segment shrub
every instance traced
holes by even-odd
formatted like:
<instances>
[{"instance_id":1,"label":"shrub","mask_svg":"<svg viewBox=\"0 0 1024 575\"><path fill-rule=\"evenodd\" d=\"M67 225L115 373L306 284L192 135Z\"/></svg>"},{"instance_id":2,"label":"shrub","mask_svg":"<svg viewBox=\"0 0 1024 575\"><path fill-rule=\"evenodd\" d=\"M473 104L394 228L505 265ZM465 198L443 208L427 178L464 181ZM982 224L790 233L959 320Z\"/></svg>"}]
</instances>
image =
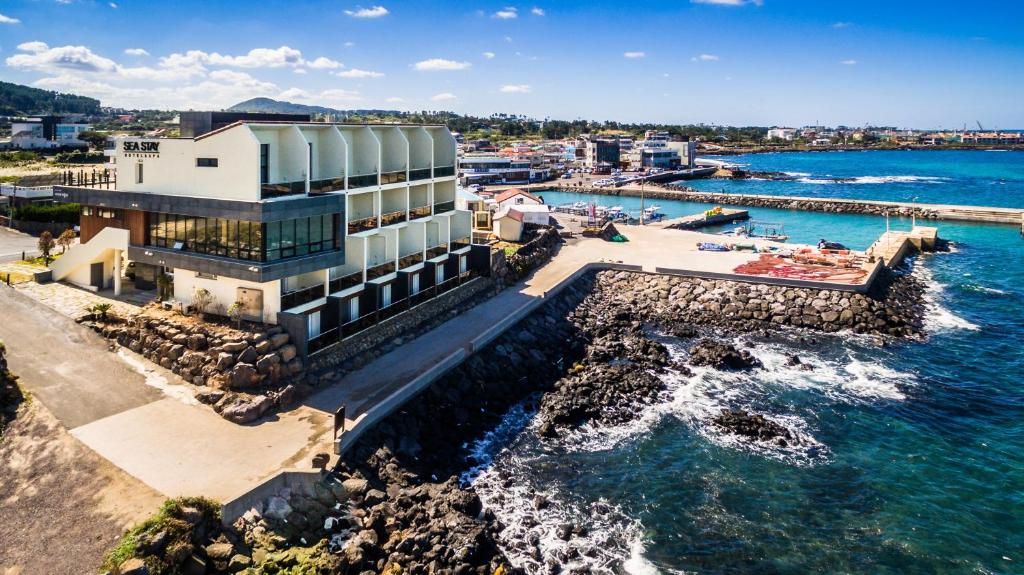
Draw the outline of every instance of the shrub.
<instances>
[{"instance_id":1,"label":"shrub","mask_svg":"<svg viewBox=\"0 0 1024 575\"><path fill-rule=\"evenodd\" d=\"M71 150L73 151L61 152L54 156L53 163L79 164L86 163L103 163L105 157L103 152L94 152L83 150Z\"/></svg>"},{"instance_id":2,"label":"shrub","mask_svg":"<svg viewBox=\"0 0 1024 575\"><path fill-rule=\"evenodd\" d=\"M102 567L107 570L115 570L125 561L133 557L142 558L152 575L160 575L179 572L180 562L192 553L194 543L202 545L205 539L213 539L220 530L220 506L214 501L200 497L180 497L165 501L157 513L127 532L107 555ZM167 537L163 549L151 550L151 554L147 556L144 547L159 532L165 532Z\"/></svg>"},{"instance_id":3,"label":"shrub","mask_svg":"<svg viewBox=\"0 0 1024 575\"><path fill-rule=\"evenodd\" d=\"M13 216L14 220L48 223L62 223L70 225L79 225L81 208L79 204L71 203L63 204L26 204L15 208Z\"/></svg>"}]
</instances>

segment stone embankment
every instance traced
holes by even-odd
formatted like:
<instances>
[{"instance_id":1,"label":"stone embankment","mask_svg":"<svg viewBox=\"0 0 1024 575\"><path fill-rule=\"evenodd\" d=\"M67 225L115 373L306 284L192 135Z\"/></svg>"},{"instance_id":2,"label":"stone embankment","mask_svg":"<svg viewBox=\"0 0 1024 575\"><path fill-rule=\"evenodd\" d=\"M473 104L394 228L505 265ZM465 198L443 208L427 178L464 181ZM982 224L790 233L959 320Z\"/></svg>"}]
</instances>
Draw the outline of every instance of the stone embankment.
<instances>
[{"instance_id":1,"label":"stone embankment","mask_svg":"<svg viewBox=\"0 0 1024 575\"><path fill-rule=\"evenodd\" d=\"M629 421L645 405L657 401L665 389L663 374L691 377L689 364L724 369L758 369L759 363L749 352L736 350L725 338L738 332L790 329L828 331L846 328L884 335L916 334L916 289L905 276L891 279L884 292L871 297L820 290L802 290L626 272L605 271L587 274L357 439L340 464L321 482L306 490L283 490L243 516L228 533L201 542L199 555L246 574L275 573L298 565L313 566L321 572L489 575L499 570L519 574L501 550L511 548L554 567L569 560L557 550L545 557L539 541L548 535L537 519L528 537L513 540L461 476L471 466L467 446L495 428L512 407L525 402L538 416L537 434L548 442L585 423L603 424ZM782 444L794 439L757 414L727 412L719 417L716 424L750 440ZM578 557L599 556L597 549L587 549L584 525L559 525L558 533ZM663 338L684 340L691 351L682 362L672 359ZM517 478L499 473L499 479L512 488ZM530 513L544 514L547 503L541 501Z\"/></svg>"},{"instance_id":2,"label":"stone embankment","mask_svg":"<svg viewBox=\"0 0 1024 575\"><path fill-rule=\"evenodd\" d=\"M673 185L646 185L642 193L639 187L608 188L584 187L555 187L560 191L602 195L638 197L642 195L649 200L655 199L726 205L835 213L845 213L900 217L915 217L923 219L940 219L942 215L938 210L927 206L914 206L894 203L818 198L777 197L741 194L707 193L679 184Z\"/></svg>"},{"instance_id":3,"label":"stone embankment","mask_svg":"<svg viewBox=\"0 0 1024 575\"><path fill-rule=\"evenodd\" d=\"M102 335L168 369L195 385L204 387L196 395L197 399L212 406L224 418L237 423L247 423L265 414L276 406L286 406L296 398L296 387L304 373L304 365L289 337L280 327L249 326L245 329L236 329L194 318L180 318L152 310L119 322L97 326Z\"/></svg>"}]
</instances>

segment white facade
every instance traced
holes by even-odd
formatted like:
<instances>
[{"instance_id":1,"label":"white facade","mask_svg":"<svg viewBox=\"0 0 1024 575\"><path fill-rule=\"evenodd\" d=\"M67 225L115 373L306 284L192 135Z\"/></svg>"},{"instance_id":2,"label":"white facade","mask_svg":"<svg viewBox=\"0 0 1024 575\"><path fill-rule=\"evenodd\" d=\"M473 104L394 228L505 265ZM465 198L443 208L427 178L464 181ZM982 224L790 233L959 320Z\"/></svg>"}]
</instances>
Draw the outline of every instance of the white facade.
<instances>
[{"instance_id":1,"label":"white facade","mask_svg":"<svg viewBox=\"0 0 1024 575\"><path fill-rule=\"evenodd\" d=\"M53 139L44 138L44 127L41 122L25 121L11 123L11 138L0 142L0 149L20 149L24 150L41 149L50 149L74 147L86 148L88 144L78 138L81 133L91 130L92 126L87 124L81 124L59 123L54 126L55 132Z\"/></svg>"},{"instance_id":2,"label":"white facade","mask_svg":"<svg viewBox=\"0 0 1024 575\"><path fill-rule=\"evenodd\" d=\"M786 141L792 141L797 136L797 130L793 128L772 128L768 130L766 138L770 140L774 139L778 139Z\"/></svg>"},{"instance_id":3,"label":"white facade","mask_svg":"<svg viewBox=\"0 0 1024 575\"><path fill-rule=\"evenodd\" d=\"M330 238L323 238L317 253L295 251L286 257L283 241L279 259L270 260L270 222L242 222L260 230L258 255L242 261L207 251L191 251L188 242L171 241L144 251L155 262L162 250L181 259L228 261L253 268L287 263L289 258L311 257L344 250L344 263L268 281L249 281L180 266L169 269L174 281L174 299L187 307L198 288L207 290L215 298L210 311L224 312L239 299L240 289L258 293L263 300L259 310L248 310L251 317L275 324L281 312L305 313L326 301L335 280L355 278L358 284L394 278L404 262L436 257L471 241L472 212L456 208L456 142L444 126L253 122L241 122L192 138L119 138L108 151L109 166L117 171L117 190L109 193L129 192L166 198L161 214L146 211L148 227L154 226L154 217L175 213L202 220L203 233L211 234L208 220L224 215L196 215L194 206L209 200L231 200L246 208L289 200L289 206L301 205L303 198L339 197L344 207L343 215L323 213L316 218L333 217L334 250L322 247ZM314 297L297 305L287 296L301 291ZM297 230L292 244L312 241ZM69 278L88 277L78 269L65 275Z\"/></svg>"}]
</instances>

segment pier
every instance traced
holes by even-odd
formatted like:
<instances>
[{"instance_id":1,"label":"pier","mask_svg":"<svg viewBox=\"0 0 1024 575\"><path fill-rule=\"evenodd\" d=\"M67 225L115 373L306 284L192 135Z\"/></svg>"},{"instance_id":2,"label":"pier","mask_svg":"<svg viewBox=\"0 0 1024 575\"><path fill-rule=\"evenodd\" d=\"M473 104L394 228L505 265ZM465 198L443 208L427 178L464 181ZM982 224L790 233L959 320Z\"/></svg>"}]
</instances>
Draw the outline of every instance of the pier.
<instances>
[{"instance_id":1,"label":"pier","mask_svg":"<svg viewBox=\"0 0 1024 575\"><path fill-rule=\"evenodd\" d=\"M938 230L934 227L916 225L909 231L887 231L874 242L865 252L868 256L873 256L881 260L883 264L890 268L899 266L908 255L917 252L923 252L934 251L938 238Z\"/></svg>"},{"instance_id":2,"label":"pier","mask_svg":"<svg viewBox=\"0 0 1024 575\"><path fill-rule=\"evenodd\" d=\"M687 230L697 230L706 227L725 224L749 219L749 212L746 210L726 209L721 209L721 213L710 215L703 213L668 219L650 223L649 226L657 228Z\"/></svg>"}]
</instances>

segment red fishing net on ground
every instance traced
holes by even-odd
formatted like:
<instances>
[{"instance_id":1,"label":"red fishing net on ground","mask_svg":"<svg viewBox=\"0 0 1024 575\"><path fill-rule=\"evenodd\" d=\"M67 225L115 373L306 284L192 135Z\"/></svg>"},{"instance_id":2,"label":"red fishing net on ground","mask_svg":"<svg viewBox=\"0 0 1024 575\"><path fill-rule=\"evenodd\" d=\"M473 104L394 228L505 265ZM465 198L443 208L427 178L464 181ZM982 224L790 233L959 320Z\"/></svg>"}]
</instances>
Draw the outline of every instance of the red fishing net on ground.
<instances>
[{"instance_id":1,"label":"red fishing net on ground","mask_svg":"<svg viewBox=\"0 0 1024 575\"><path fill-rule=\"evenodd\" d=\"M866 277L867 270L860 268L841 268L832 266L816 265L797 263L772 254L762 254L758 259L741 265L734 269L734 272L739 274L814 281L823 281L849 283L858 283Z\"/></svg>"}]
</instances>

